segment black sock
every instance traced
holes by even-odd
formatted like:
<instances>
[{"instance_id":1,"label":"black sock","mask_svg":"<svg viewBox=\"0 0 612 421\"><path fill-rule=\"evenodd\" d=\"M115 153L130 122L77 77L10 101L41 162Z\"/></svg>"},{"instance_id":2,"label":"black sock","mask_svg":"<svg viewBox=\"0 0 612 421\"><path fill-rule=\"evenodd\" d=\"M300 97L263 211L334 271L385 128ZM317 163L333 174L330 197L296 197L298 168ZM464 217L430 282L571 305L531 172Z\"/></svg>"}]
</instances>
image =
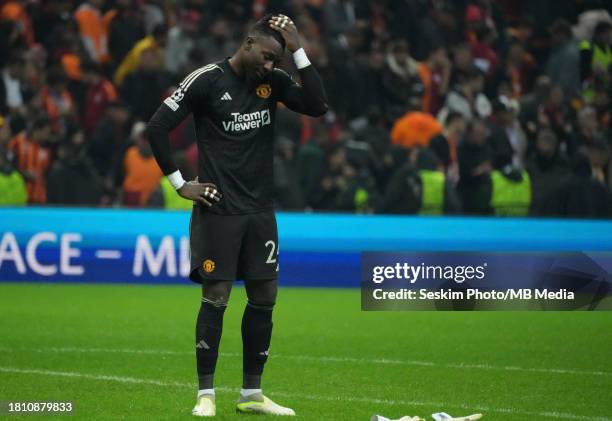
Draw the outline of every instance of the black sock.
<instances>
[{"instance_id":1,"label":"black sock","mask_svg":"<svg viewBox=\"0 0 612 421\"><path fill-rule=\"evenodd\" d=\"M197 320L196 329L196 355L199 390L208 389L213 389L213 379L218 355L219 345L222 333L223 315L226 308L227 304L219 304L210 302L203 298Z\"/></svg>"},{"instance_id":2,"label":"black sock","mask_svg":"<svg viewBox=\"0 0 612 421\"><path fill-rule=\"evenodd\" d=\"M267 360L271 337L273 323L272 318L273 305L261 305L247 302L242 321L243 359L243 389L257 389L261 388L261 376L263 372L264 366Z\"/></svg>"}]
</instances>

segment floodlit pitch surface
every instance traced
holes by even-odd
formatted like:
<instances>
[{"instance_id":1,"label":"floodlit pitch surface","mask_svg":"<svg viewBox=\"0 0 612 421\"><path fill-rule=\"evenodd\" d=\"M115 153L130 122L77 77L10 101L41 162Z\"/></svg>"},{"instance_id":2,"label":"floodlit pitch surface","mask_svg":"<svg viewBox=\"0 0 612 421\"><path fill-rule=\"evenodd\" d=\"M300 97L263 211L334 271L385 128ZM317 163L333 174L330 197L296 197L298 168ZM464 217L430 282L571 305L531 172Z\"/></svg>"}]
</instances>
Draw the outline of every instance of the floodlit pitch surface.
<instances>
[{"instance_id":1,"label":"floodlit pitch surface","mask_svg":"<svg viewBox=\"0 0 612 421\"><path fill-rule=\"evenodd\" d=\"M280 292L274 319L274 336L263 388L271 398L294 409L302 420L367 420L374 412L395 418L405 415L420 415L429 419L432 412L445 411L459 416L482 411L489 420L612 420L612 312L534 313L458 313L412 312L378 313L360 311L359 290L283 288ZM0 284L0 401L74 401L77 419L192 419L190 412L195 400L194 323L199 303L199 289L192 287L88 285ZM245 418L233 412L242 374L240 322L245 299L244 288L234 288L226 316L217 377L217 420Z\"/></svg>"}]
</instances>

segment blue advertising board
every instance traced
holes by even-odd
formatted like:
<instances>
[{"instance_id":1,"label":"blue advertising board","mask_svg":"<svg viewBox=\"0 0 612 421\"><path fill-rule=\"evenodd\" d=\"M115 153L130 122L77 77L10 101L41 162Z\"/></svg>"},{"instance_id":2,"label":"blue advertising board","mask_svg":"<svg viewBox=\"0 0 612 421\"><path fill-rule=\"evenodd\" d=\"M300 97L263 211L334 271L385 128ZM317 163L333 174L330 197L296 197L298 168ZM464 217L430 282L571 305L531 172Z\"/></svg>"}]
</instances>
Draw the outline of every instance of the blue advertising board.
<instances>
[{"instance_id":1,"label":"blue advertising board","mask_svg":"<svg viewBox=\"0 0 612 421\"><path fill-rule=\"evenodd\" d=\"M451 251L612 251L612 221L588 221L479 218L278 213L281 285L345 287L360 287L360 257L362 252ZM0 281L148 283L165 283L186 284L189 270L188 212L149 210L34 208L0 208Z\"/></svg>"}]
</instances>

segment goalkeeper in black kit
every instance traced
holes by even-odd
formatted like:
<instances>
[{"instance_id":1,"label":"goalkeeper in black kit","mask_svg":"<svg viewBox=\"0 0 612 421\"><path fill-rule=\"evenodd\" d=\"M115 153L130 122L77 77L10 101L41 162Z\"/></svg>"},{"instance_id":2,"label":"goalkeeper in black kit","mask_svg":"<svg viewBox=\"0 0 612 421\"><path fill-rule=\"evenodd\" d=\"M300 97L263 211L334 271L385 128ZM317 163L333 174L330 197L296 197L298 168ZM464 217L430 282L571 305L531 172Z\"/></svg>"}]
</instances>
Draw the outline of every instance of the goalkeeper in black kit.
<instances>
[{"instance_id":1,"label":"goalkeeper in black kit","mask_svg":"<svg viewBox=\"0 0 612 421\"><path fill-rule=\"evenodd\" d=\"M301 47L297 30L291 19L283 15L267 15L253 26L237 51L231 58L201 67L187 76L172 95L165 99L148 124L147 131L156 160L180 196L195 201L190 222L191 280L202 284L202 301L197 319L195 345L199 386L197 401L192 413L197 416L214 416L216 412L213 378L219 351L223 318L233 283L237 279L244 280L248 300L242 320L243 362L243 383L236 409L240 412L280 415L295 415L294 410L276 404L262 393L261 378L269 352L272 330L272 314L277 294L278 260L278 236L273 204L273 145L276 104L279 100L292 110L312 116L322 116L328 109L325 91L320 77ZM199 157L198 177L192 181L184 181L172 158L169 133L191 113L194 117ZM290 51L300 74L301 85L293 81L287 73L275 67L282 59L285 48Z\"/></svg>"}]
</instances>

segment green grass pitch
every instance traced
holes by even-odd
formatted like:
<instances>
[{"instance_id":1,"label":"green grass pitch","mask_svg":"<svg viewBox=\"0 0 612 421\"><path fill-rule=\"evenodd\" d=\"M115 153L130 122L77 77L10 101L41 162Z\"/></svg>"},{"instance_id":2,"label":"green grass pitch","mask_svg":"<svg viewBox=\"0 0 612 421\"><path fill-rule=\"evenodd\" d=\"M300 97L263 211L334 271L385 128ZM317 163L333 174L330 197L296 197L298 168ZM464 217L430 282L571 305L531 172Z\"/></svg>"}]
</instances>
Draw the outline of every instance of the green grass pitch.
<instances>
[{"instance_id":1,"label":"green grass pitch","mask_svg":"<svg viewBox=\"0 0 612 421\"><path fill-rule=\"evenodd\" d=\"M367 420L375 412L393 418L416 414L429 419L432 412L443 411L459 416L482 411L485 420L612 420L612 312L473 312L361 312L359 290L282 288L279 293L271 352L264 379L264 392L280 403L294 408L301 420ZM195 401L194 323L199 303L199 291L196 287L45 284L0 284L0 401L73 401L77 410L71 419L194 419L189 413ZM217 371L217 418L221 420L250 419L233 411L241 380L240 320L245 301L244 288L234 287L227 312Z\"/></svg>"}]
</instances>

